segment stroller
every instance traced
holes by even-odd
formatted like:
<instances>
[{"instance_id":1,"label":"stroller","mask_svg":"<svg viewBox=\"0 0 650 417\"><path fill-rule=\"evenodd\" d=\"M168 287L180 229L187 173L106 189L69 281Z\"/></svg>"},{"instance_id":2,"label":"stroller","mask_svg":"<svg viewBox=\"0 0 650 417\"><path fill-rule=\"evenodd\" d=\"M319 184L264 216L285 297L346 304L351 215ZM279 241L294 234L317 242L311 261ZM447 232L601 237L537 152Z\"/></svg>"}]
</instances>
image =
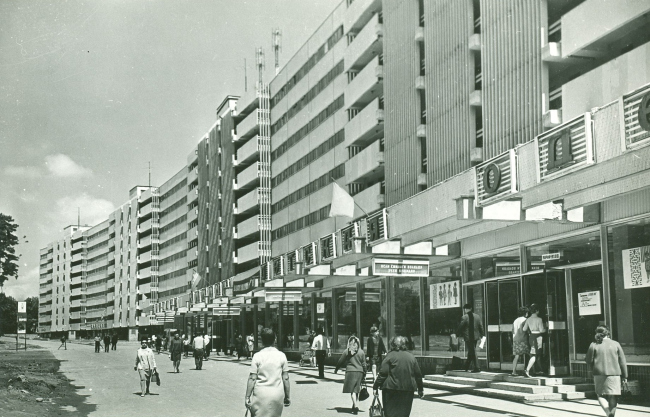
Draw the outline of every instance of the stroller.
<instances>
[{"instance_id":1,"label":"stroller","mask_svg":"<svg viewBox=\"0 0 650 417\"><path fill-rule=\"evenodd\" d=\"M306 349L302 355L301 356L301 360L300 358L299 365L300 367L305 366L312 366L312 360L314 357L314 351L310 349Z\"/></svg>"}]
</instances>

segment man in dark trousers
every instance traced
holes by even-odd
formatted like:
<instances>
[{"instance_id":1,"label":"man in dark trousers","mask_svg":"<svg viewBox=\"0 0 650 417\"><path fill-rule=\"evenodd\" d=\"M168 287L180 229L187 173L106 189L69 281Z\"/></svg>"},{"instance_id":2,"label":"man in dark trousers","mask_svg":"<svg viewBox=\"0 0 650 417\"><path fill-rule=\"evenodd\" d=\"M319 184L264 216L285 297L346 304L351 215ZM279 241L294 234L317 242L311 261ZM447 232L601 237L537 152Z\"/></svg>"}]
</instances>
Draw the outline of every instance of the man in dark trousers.
<instances>
[{"instance_id":1,"label":"man in dark trousers","mask_svg":"<svg viewBox=\"0 0 650 417\"><path fill-rule=\"evenodd\" d=\"M111 341L110 335L107 333L105 333L103 339L105 352L108 353L110 349L110 345Z\"/></svg>"},{"instance_id":2,"label":"man in dark trousers","mask_svg":"<svg viewBox=\"0 0 650 417\"><path fill-rule=\"evenodd\" d=\"M64 335L60 338L61 344L58 349L56 350L60 349L60 347L64 347L64 350L67 350L66 340L66 336Z\"/></svg>"},{"instance_id":3,"label":"man in dark trousers","mask_svg":"<svg viewBox=\"0 0 650 417\"><path fill-rule=\"evenodd\" d=\"M331 355L330 350L330 346L329 341L324 335L324 329L320 326L317 331L317 336L315 337L311 347L313 351L315 351L319 377L321 379L325 379L324 372L325 357Z\"/></svg>"},{"instance_id":4,"label":"man in dark trousers","mask_svg":"<svg viewBox=\"0 0 650 417\"><path fill-rule=\"evenodd\" d=\"M456 334L464 338L467 349L467 360L465 366L465 372L469 371L470 366L473 362L473 367L472 372L478 373L480 370L475 351L477 342L481 340L485 333L482 323L479 316L473 312L473 308L471 304L465 304L463 308L465 313L462 318L461 322Z\"/></svg>"},{"instance_id":5,"label":"man in dark trousers","mask_svg":"<svg viewBox=\"0 0 650 417\"><path fill-rule=\"evenodd\" d=\"M117 333L113 333L111 341L112 343L112 350L116 350L116 346L118 341L118 337Z\"/></svg>"}]
</instances>

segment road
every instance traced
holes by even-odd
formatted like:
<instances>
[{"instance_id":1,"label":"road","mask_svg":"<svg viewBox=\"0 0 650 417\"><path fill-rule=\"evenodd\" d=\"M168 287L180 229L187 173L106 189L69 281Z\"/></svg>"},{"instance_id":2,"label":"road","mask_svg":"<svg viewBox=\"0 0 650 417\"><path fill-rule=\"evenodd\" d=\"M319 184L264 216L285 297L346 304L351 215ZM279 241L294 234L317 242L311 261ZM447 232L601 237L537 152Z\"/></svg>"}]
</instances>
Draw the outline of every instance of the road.
<instances>
[{"instance_id":1,"label":"road","mask_svg":"<svg viewBox=\"0 0 650 417\"><path fill-rule=\"evenodd\" d=\"M60 370L77 386L77 392L85 397L85 402L66 408L73 415L99 417L132 416L173 416L192 417L221 416L226 417L243 416L245 411L243 403L250 361L238 361L213 354L200 371L194 370L194 358L182 359L180 374L172 373L172 365L166 354L155 355L161 378L161 386L152 386L153 395L141 398L138 373L133 370L138 343L118 342L117 351L94 353L94 347L86 344L68 343L68 350L57 350L58 342L39 341L35 342L50 350L61 362ZM557 402L526 404L426 389L424 400L415 399L411 417L460 416L536 416L573 417L577 414L583 416L602 416L602 411L595 401ZM284 410L283 417L309 417L351 415L351 402L348 394L341 394L343 375L333 373L333 368L326 371L326 380L316 380L316 370L312 368L301 368L291 363L291 391L292 405ZM619 410L619 414L624 417L647 415L648 408L628 406ZM366 415L371 401L361 403L359 415Z\"/></svg>"}]
</instances>

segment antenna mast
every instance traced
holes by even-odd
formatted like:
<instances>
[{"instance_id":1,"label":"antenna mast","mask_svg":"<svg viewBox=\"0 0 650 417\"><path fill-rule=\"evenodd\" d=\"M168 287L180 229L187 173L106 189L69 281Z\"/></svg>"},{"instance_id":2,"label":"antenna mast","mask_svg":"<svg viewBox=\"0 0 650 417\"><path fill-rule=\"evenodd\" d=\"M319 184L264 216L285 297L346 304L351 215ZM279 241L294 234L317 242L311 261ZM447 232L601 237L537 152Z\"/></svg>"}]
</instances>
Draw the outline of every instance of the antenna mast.
<instances>
[{"instance_id":1,"label":"antenna mast","mask_svg":"<svg viewBox=\"0 0 650 417\"><path fill-rule=\"evenodd\" d=\"M260 47L256 49L256 64L258 68L258 82L259 84L258 88L261 88L263 83L263 72L265 68L265 57L264 52L262 47Z\"/></svg>"},{"instance_id":2,"label":"antenna mast","mask_svg":"<svg viewBox=\"0 0 650 417\"><path fill-rule=\"evenodd\" d=\"M245 92L247 92L247 62L245 57L244 60L244 68L245 88Z\"/></svg>"},{"instance_id":3,"label":"antenna mast","mask_svg":"<svg viewBox=\"0 0 650 417\"><path fill-rule=\"evenodd\" d=\"M148 165L148 186L151 187L151 163L149 160Z\"/></svg>"},{"instance_id":4,"label":"antenna mast","mask_svg":"<svg viewBox=\"0 0 650 417\"><path fill-rule=\"evenodd\" d=\"M275 72L276 76L279 72L280 68L279 58L279 54L281 50L281 46L282 36L281 31L278 27L272 30L272 39L273 39L272 43L274 52L275 62Z\"/></svg>"}]
</instances>

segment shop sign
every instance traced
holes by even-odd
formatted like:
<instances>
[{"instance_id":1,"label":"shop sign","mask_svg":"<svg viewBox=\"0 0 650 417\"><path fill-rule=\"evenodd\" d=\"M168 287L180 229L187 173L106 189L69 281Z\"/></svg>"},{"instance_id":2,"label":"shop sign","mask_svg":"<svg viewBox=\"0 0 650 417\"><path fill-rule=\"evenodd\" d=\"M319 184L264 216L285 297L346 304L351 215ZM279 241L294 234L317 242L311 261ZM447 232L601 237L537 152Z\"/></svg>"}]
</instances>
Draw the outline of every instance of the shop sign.
<instances>
[{"instance_id":1,"label":"shop sign","mask_svg":"<svg viewBox=\"0 0 650 417\"><path fill-rule=\"evenodd\" d=\"M553 253L545 254L542 255L541 258L543 262L555 260L559 260L561 259L561 255L558 251L557 253Z\"/></svg>"},{"instance_id":2,"label":"shop sign","mask_svg":"<svg viewBox=\"0 0 650 417\"><path fill-rule=\"evenodd\" d=\"M337 257L336 249L335 234L333 233L319 239L319 245L320 249L321 261L325 261Z\"/></svg>"},{"instance_id":3,"label":"shop sign","mask_svg":"<svg viewBox=\"0 0 650 417\"><path fill-rule=\"evenodd\" d=\"M302 261L306 267L312 266L316 264L316 247L315 249L316 243L312 242L307 245L303 246L300 250L302 255Z\"/></svg>"},{"instance_id":4,"label":"shop sign","mask_svg":"<svg viewBox=\"0 0 650 417\"><path fill-rule=\"evenodd\" d=\"M586 113L536 137L535 141L537 150L536 160L537 166L537 181L541 182L572 172L581 167L594 163L593 141L591 113Z\"/></svg>"},{"instance_id":5,"label":"shop sign","mask_svg":"<svg viewBox=\"0 0 650 417\"><path fill-rule=\"evenodd\" d=\"M518 186L516 160L516 154L514 148L509 151L479 165L475 169L475 201L478 206L485 206L501 200L517 192Z\"/></svg>"},{"instance_id":6,"label":"shop sign","mask_svg":"<svg viewBox=\"0 0 650 417\"><path fill-rule=\"evenodd\" d=\"M363 292L362 296L363 302L380 302L380 294L376 292ZM357 295L356 291L347 291L345 294L345 302L357 302Z\"/></svg>"},{"instance_id":7,"label":"shop sign","mask_svg":"<svg viewBox=\"0 0 650 417\"><path fill-rule=\"evenodd\" d=\"M500 276L515 275L520 273L520 266L519 262L497 262L495 268L495 276ZM529 272L534 271L543 270L545 266L543 262L531 262L528 270Z\"/></svg>"},{"instance_id":8,"label":"shop sign","mask_svg":"<svg viewBox=\"0 0 650 417\"><path fill-rule=\"evenodd\" d=\"M353 238L358 236L358 224L356 222L352 224L341 229L341 249L343 253L347 253L351 252L354 248L354 240Z\"/></svg>"},{"instance_id":9,"label":"shop sign","mask_svg":"<svg viewBox=\"0 0 650 417\"><path fill-rule=\"evenodd\" d=\"M240 315L240 307L238 306L227 306L225 307L217 307L212 309L212 315L217 316L223 316Z\"/></svg>"},{"instance_id":10,"label":"shop sign","mask_svg":"<svg viewBox=\"0 0 650 417\"><path fill-rule=\"evenodd\" d=\"M317 314L324 314L325 312L325 303L317 303L316 308L317 306Z\"/></svg>"},{"instance_id":11,"label":"shop sign","mask_svg":"<svg viewBox=\"0 0 650 417\"><path fill-rule=\"evenodd\" d=\"M272 260L273 276L274 277L280 277L285 274L284 263L284 256L278 256Z\"/></svg>"},{"instance_id":12,"label":"shop sign","mask_svg":"<svg viewBox=\"0 0 650 417\"><path fill-rule=\"evenodd\" d=\"M621 117L622 131L622 149L625 150L645 145L650 143L650 84L621 98L621 111L624 117Z\"/></svg>"},{"instance_id":13,"label":"shop sign","mask_svg":"<svg viewBox=\"0 0 650 417\"><path fill-rule=\"evenodd\" d=\"M267 290L265 293L265 302L281 302L279 301L288 302L298 302L302 300L302 293L299 291L271 291Z\"/></svg>"},{"instance_id":14,"label":"shop sign","mask_svg":"<svg viewBox=\"0 0 650 417\"><path fill-rule=\"evenodd\" d=\"M426 277L429 273L429 261L417 260L403 260L381 259L373 259L373 275L394 276Z\"/></svg>"},{"instance_id":15,"label":"shop sign","mask_svg":"<svg viewBox=\"0 0 650 417\"><path fill-rule=\"evenodd\" d=\"M588 292L578 293L579 313L580 316L595 315L601 315L600 291L590 291Z\"/></svg>"},{"instance_id":16,"label":"shop sign","mask_svg":"<svg viewBox=\"0 0 650 417\"><path fill-rule=\"evenodd\" d=\"M455 281L430 284L430 309L460 308L460 280Z\"/></svg>"},{"instance_id":17,"label":"shop sign","mask_svg":"<svg viewBox=\"0 0 650 417\"><path fill-rule=\"evenodd\" d=\"M622 257L624 284L624 288L627 289L650 287L650 246L640 247L622 250Z\"/></svg>"},{"instance_id":18,"label":"shop sign","mask_svg":"<svg viewBox=\"0 0 650 417\"><path fill-rule=\"evenodd\" d=\"M367 240L369 245L377 244L385 241L388 239L387 220L387 213L386 208L380 211L367 217L366 224L366 232Z\"/></svg>"}]
</instances>

